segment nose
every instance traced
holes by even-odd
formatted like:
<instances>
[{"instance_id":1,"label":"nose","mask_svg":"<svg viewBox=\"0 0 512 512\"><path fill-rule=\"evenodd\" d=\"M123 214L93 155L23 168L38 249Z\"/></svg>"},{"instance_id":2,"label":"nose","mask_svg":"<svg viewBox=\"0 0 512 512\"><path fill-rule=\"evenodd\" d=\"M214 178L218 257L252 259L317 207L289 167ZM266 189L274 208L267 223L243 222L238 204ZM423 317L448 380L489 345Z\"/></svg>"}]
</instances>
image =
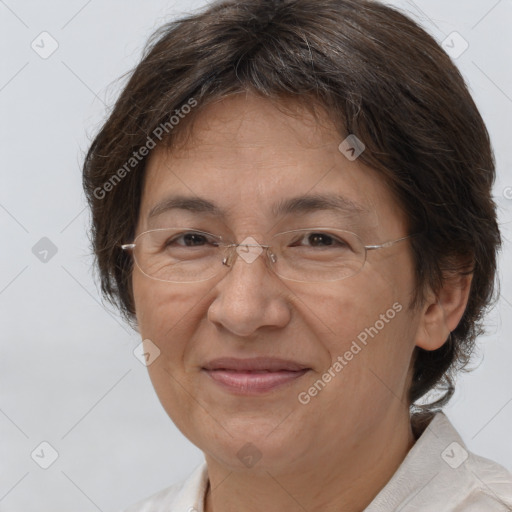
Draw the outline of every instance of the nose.
<instances>
[{"instance_id":1,"label":"nose","mask_svg":"<svg viewBox=\"0 0 512 512\"><path fill-rule=\"evenodd\" d=\"M268 267L265 260L267 256L264 251L254 243L239 246L231 255L226 262L231 268L216 285L216 295L209 307L207 316L209 321L228 330L238 336L249 337L262 328L284 328L289 322L291 317L290 302L287 298L287 289L282 282Z\"/></svg>"}]
</instances>

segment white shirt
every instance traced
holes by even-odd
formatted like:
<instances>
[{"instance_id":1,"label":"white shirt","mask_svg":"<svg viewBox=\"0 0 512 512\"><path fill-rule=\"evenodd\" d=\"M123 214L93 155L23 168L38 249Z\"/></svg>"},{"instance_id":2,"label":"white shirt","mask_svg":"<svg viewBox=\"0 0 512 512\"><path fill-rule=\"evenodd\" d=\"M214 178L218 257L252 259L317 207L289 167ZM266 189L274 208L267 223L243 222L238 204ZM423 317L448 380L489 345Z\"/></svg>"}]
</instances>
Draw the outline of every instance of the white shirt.
<instances>
[{"instance_id":1,"label":"white shirt","mask_svg":"<svg viewBox=\"0 0 512 512\"><path fill-rule=\"evenodd\" d=\"M443 412L438 412L410 450L393 476L370 504L363 512L512 512L512 475L503 467L492 461L468 452L460 436ZM208 481L206 462L202 462L186 480L171 486L129 508L124 512L204 512L204 499Z\"/></svg>"}]
</instances>

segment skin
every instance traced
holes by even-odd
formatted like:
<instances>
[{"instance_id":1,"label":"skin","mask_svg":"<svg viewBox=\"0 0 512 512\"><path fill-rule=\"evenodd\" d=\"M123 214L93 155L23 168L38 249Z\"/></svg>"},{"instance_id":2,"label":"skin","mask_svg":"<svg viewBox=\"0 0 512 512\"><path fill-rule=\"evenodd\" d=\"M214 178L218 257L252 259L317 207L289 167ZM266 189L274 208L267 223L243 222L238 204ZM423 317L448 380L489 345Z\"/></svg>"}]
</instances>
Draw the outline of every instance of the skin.
<instances>
[{"instance_id":1,"label":"skin","mask_svg":"<svg viewBox=\"0 0 512 512\"><path fill-rule=\"evenodd\" d=\"M424 303L414 311L408 307L414 287L413 261L407 241L368 254L364 268L356 275L343 281L323 283L300 283L282 280L270 271L261 256L249 264L238 257L229 271L208 281L191 284L164 283L149 278L134 267L133 286L138 328L143 339L151 339L162 352L149 367L150 378L165 410L184 435L204 452L208 467L210 489L204 504L206 512L356 511L364 509L389 480L415 441L410 425L407 398L414 346L432 350L440 347L461 318L467 300L469 280L452 280L436 295L429 291ZM148 161L137 233L178 221L240 242L248 235L265 244L273 233L301 227L341 224L360 234L365 244L376 244L408 235L404 214L379 175L358 160L350 161L337 149L343 139L324 113L315 118L297 105L299 115L289 116L267 100L250 94L232 96L205 108L194 121L192 135L171 151L156 147ZM270 356L295 360L312 368L308 373L280 389L257 397L239 396L222 389L200 370L208 360L224 356L244 358ZM368 212L344 216L325 210L274 218L270 207L280 199L311 193L337 193L363 206ZM365 329L375 323L396 302L404 307L306 406L298 402L298 393L308 390ZM149 209L172 193L208 199L227 211L224 218L176 209L148 222ZM253 467L245 467L236 453L250 442L262 457Z\"/></svg>"}]
</instances>

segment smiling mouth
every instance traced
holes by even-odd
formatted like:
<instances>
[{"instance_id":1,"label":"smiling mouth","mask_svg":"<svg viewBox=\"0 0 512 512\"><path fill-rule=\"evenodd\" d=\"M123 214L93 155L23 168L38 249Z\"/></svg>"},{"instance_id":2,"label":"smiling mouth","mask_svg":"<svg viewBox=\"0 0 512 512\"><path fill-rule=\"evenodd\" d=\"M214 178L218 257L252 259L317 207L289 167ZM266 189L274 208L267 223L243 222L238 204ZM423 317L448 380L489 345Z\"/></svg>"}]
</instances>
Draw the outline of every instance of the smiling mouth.
<instances>
[{"instance_id":1,"label":"smiling mouth","mask_svg":"<svg viewBox=\"0 0 512 512\"><path fill-rule=\"evenodd\" d=\"M211 370L203 369L211 379L223 389L232 393L242 395L254 395L266 393L275 390L293 382L301 377L310 370L307 368L299 370L249 370L219 369Z\"/></svg>"},{"instance_id":2,"label":"smiling mouth","mask_svg":"<svg viewBox=\"0 0 512 512\"><path fill-rule=\"evenodd\" d=\"M206 373L211 380L219 389L235 395L259 395L286 388L306 374L311 368L299 362L276 357L265 357L264 356L249 358L221 357L210 361L202 367L202 372Z\"/></svg>"}]
</instances>

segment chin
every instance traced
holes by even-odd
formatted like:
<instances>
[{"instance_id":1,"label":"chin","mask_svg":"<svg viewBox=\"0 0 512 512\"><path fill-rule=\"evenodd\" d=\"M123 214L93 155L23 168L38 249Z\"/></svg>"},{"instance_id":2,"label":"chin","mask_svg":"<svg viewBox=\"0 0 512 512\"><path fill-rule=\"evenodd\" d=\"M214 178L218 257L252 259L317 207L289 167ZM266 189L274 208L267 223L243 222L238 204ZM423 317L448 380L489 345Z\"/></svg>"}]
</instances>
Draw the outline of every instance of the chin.
<instances>
[{"instance_id":1,"label":"chin","mask_svg":"<svg viewBox=\"0 0 512 512\"><path fill-rule=\"evenodd\" d=\"M197 444L204 453L209 455L231 470L236 471L246 468L251 470L270 471L282 466L289 468L298 455L291 455L297 450L298 444L296 436L287 429L275 429L275 425L269 429L268 420L262 420L260 425L253 420L245 428L241 427L235 431L227 429L216 433L213 439L209 437L206 441L203 435L201 441L196 439L192 442Z\"/></svg>"}]
</instances>

